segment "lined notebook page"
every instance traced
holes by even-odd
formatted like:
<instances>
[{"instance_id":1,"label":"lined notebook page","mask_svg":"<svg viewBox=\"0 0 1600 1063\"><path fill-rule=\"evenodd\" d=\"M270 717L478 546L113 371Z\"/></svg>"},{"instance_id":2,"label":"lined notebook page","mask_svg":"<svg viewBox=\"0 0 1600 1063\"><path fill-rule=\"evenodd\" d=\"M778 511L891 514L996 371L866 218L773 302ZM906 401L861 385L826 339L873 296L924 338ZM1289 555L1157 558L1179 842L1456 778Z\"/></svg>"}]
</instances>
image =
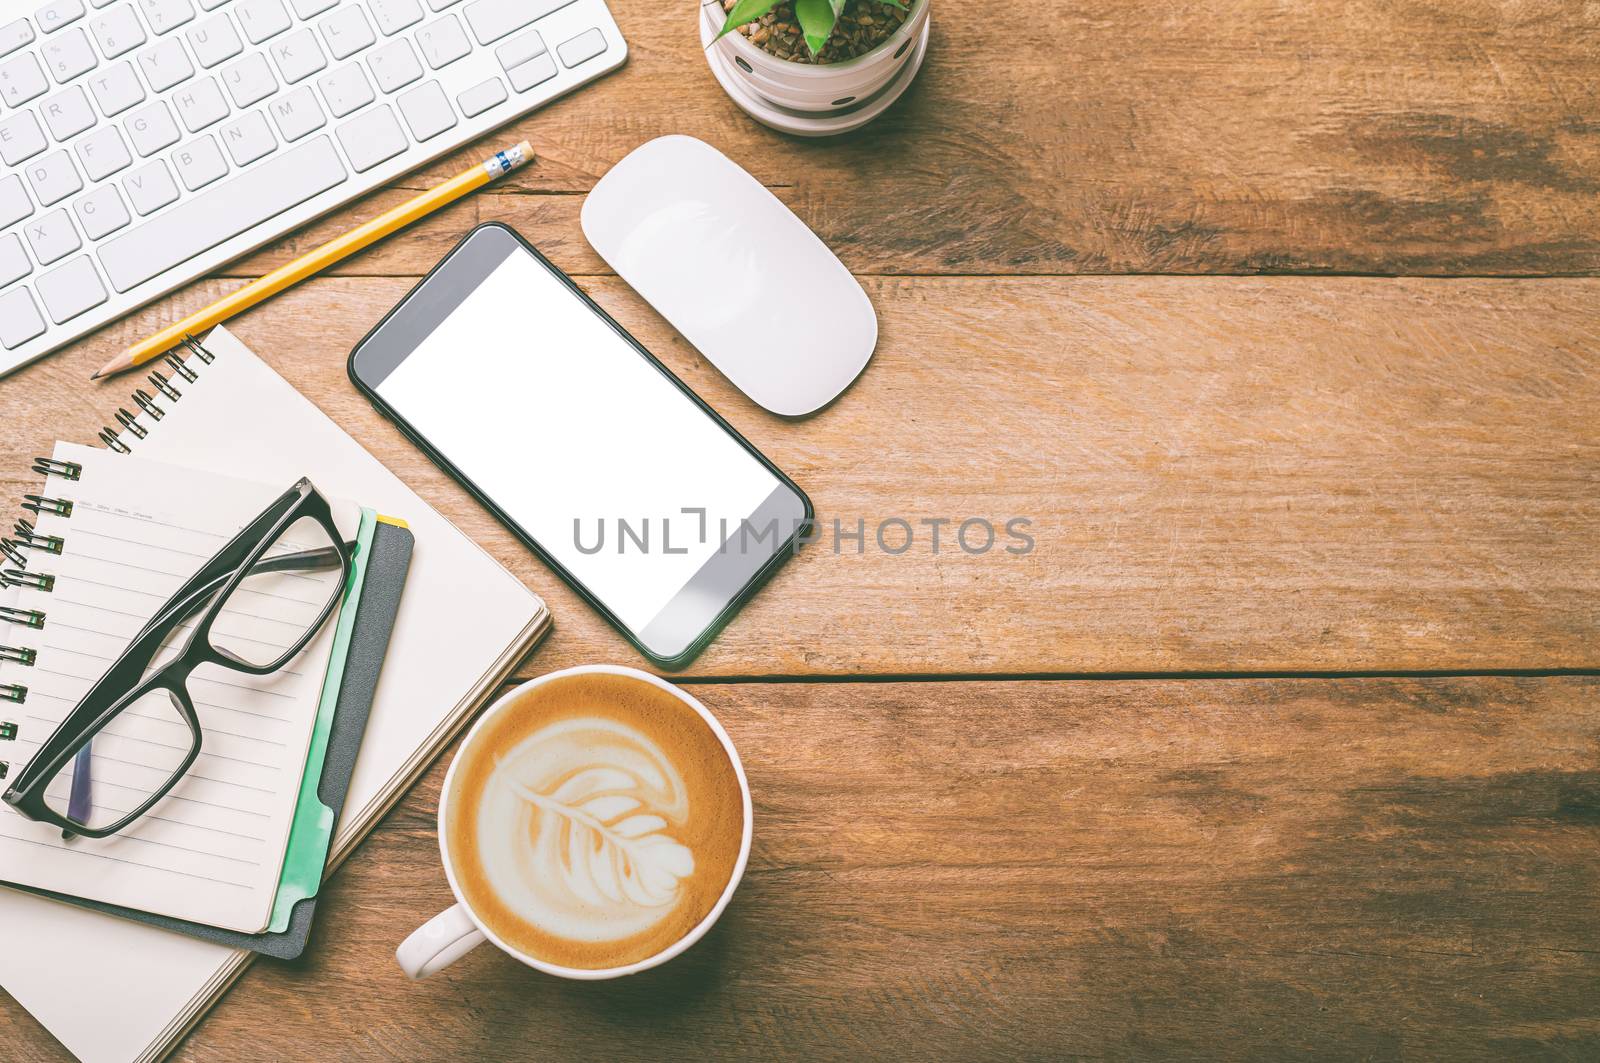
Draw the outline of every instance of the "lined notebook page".
<instances>
[{"instance_id":1,"label":"lined notebook page","mask_svg":"<svg viewBox=\"0 0 1600 1063\"><path fill-rule=\"evenodd\" d=\"M307 649L271 676L255 677L206 663L194 671L188 685L202 729L202 752L174 789L142 818L111 838L61 840L59 829L27 820L5 806L0 817L0 879L252 933L262 931L270 917L334 632L330 622ZM59 444L54 456L83 466L80 480L50 477L43 493L73 502L70 516L41 514L37 531L63 539L60 557L34 550L27 569L56 577L51 590L22 588L17 604L46 614L45 626L18 639L38 651L32 666L10 663L0 674L0 681L26 685L25 701L13 709L20 727L12 758L25 762L152 615L187 578L288 486L255 483L70 444ZM142 803L180 764L191 743L190 731L162 694L130 707L94 739L91 789L99 820L109 822ZM213 626L213 640L254 660L269 661L288 649L339 589L338 571L279 573L233 596ZM194 629L192 619L163 648L156 663L173 657ZM65 775L50 788L64 807L69 781ZM353 506L342 524L354 530Z\"/></svg>"}]
</instances>

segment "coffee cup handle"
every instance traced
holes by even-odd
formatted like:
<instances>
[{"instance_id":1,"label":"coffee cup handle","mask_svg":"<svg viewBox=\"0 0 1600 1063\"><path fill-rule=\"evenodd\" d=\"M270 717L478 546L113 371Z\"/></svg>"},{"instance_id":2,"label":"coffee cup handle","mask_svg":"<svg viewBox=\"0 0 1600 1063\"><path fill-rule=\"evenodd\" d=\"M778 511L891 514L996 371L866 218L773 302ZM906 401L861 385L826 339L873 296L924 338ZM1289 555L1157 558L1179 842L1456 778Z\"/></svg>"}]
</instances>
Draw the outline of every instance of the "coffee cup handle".
<instances>
[{"instance_id":1,"label":"coffee cup handle","mask_svg":"<svg viewBox=\"0 0 1600 1063\"><path fill-rule=\"evenodd\" d=\"M457 961L487 939L467 914L464 906L459 903L441 912L409 935L396 950L396 961L408 977L414 980L427 978Z\"/></svg>"}]
</instances>

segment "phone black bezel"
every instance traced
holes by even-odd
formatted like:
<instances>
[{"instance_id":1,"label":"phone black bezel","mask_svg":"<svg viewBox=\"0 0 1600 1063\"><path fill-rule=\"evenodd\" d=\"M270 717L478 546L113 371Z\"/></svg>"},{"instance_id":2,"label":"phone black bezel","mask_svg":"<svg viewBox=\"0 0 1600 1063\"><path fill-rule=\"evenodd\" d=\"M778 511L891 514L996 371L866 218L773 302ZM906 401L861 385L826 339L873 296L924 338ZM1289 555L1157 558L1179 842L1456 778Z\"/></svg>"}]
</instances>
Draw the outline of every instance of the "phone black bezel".
<instances>
[{"instance_id":1,"label":"phone black bezel","mask_svg":"<svg viewBox=\"0 0 1600 1063\"><path fill-rule=\"evenodd\" d=\"M437 465L463 487L647 659L663 669L681 669L697 657L739 610L796 550L796 543L813 528L815 513L810 498L789 477L605 311L570 278L509 225L491 220L473 228L360 339L347 358L347 372L354 386L380 414L393 423ZM391 322L431 284L440 281L466 246L493 231L509 237L563 284L643 358L690 399L724 431L774 475L801 502L804 518L794 532L776 546L773 552L680 655L665 657L649 649L630 627L530 535L403 416L378 395L376 385L369 384L360 374L357 361ZM396 346L405 347L407 352L390 367L389 372L412 353L425 336L403 337ZM457 305L474 289L466 289L452 305Z\"/></svg>"}]
</instances>

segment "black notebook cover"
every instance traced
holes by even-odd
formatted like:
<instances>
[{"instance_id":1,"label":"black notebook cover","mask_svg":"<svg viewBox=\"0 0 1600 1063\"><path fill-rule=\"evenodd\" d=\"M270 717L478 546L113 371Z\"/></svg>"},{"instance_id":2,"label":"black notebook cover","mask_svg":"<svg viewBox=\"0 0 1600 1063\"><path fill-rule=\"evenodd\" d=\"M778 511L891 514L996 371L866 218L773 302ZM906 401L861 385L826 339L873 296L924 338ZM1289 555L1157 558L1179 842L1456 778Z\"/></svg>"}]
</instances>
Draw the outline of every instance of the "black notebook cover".
<instances>
[{"instance_id":1,"label":"black notebook cover","mask_svg":"<svg viewBox=\"0 0 1600 1063\"><path fill-rule=\"evenodd\" d=\"M414 540L410 529L379 519L374 531L372 551L347 653L346 665L329 737L317 796L333 811L336 823L347 795L410 564ZM280 933L247 934L29 887L12 887L238 949L244 949L281 959L294 959L302 953L308 941L317 899L315 895L294 905L287 930Z\"/></svg>"}]
</instances>

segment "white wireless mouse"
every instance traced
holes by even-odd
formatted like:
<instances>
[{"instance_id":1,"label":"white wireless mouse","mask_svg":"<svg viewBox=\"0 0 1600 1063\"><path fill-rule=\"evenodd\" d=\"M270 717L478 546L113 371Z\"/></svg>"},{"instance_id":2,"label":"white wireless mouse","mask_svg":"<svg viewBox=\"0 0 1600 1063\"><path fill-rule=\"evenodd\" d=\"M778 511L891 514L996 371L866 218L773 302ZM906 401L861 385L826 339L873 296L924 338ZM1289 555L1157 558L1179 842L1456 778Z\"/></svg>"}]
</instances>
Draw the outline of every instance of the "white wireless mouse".
<instances>
[{"instance_id":1,"label":"white wireless mouse","mask_svg":"<svg viewBox=\"0 0 1600 1063\"><path fill-rule=\"evenodd\" d=\"M810 414L832 401L862 372L877 340L877 319L865 292L841 262L801 220L747 172L712 147L690 136L670 135L646 143L627 155L596 184L582 208L581 223L588 241L604 259L747 397L773 413L788 416Z\"/></svg>"}]
</instances>

